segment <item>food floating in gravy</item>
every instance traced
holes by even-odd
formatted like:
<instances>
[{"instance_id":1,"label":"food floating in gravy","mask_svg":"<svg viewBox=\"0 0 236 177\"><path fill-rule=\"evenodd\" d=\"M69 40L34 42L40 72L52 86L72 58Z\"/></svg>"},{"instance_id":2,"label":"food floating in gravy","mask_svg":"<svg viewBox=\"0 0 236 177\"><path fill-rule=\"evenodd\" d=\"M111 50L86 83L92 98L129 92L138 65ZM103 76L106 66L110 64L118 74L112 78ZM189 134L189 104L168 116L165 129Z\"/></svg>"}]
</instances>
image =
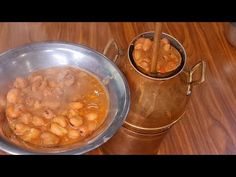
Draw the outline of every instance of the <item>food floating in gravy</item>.
<instances>
[{"instance_id":1,"label":"food floating in gravy","mask_svg":"<svg viewBox=\"0 0 236 177\"><path fill-rule=\"evenodd\" d=\"M163 38L160 42L160 48L157 62L156 71L160 73L164 73L172 71L176 69L181 63L181 56L177 49L176 48L172 46L167 38ZM151 63L153 52L153 42L151 39L147 38L141 37L134 43L134 50L132 54L135 62L137 66L141 67L146 73L150 72L151 68Z\"/></svg>"},{"instance_id":2,"label":"food floating in gravy","mask_svg":"<svg viewBox=\"0 0 236 177\"><path fill-rule=\"evenodd\" d=\"M81 69L70 67L55 67L37 71L26 77L17 77L14 81L6 96L6 101L5 110L9 125L15 135L24 141L36 145L46 147L54 147L71 144L81 141L96 131L106 118L109 104L109 99L105 88L95 76Z\"/></svg>"}]
</instances>

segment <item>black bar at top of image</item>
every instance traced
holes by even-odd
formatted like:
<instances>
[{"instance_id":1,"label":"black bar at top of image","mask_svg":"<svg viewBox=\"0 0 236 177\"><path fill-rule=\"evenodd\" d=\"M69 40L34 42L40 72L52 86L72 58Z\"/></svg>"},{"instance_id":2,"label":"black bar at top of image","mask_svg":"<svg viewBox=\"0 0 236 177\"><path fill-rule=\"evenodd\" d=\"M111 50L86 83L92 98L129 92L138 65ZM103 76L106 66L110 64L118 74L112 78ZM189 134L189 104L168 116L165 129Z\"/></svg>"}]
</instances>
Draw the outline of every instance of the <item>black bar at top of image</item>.
<instances>
[{"instance_id":1,"label":"black bar at top of image","mask_svg":"<svg viewBox=\"0 0 236 177\"><path fill-rule=\"evenodd\" d=\"M33 1L30 1L33 7L28 5L16 4L14 9L9 10L9 8L2 8L0 12L0 21L5 22L11 21L42 22L57 22L96 21L100 22L107 21L146 21L236 21L235 4L229 3L225 0L220 2L217 1L211 2L200 0L191 0L186 1L180 0L175 0L141 1L122 1L109 1L105 2L97 1L79 1L72 3L65 1L59 1L55 3L45 2L39 2L34 4Z\"/></svg>"}]
</instances>

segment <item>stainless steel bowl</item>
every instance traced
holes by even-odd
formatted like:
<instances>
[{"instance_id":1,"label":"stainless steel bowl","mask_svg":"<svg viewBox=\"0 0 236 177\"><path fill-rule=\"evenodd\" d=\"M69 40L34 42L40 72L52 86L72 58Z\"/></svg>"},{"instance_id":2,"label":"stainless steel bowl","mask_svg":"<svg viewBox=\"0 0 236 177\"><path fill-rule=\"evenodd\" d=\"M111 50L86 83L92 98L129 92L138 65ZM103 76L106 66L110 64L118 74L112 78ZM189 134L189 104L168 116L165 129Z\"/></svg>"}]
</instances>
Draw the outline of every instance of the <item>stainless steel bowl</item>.
<instances>
[{"instance_id":1,"label":"stainless steel bowl","mask_svg":"<svg viewBox=\"0 0 236 177\"><path fill-rule=\"evenodd\" d=\"M97 76L100 79L107 89L110 100L110 105L108 114L105 121L99 129L91 136L85 142L68 147L53 149L42 149L31 147L23 146L20 144L11 142L4 133L1 135L0 142L0 149L10 154L83 154L91 150L96 148L110 139L123 123L128 113L130 105L130 91L126 80L124 76L117 66L105 56L92 49L82 45L62 42L42 42L40 43L35 43L10 50L0 55L0 93L3 94L8 91L7 84L12 81L18 76L23 76L40 69L58 66L69 66L78 67L86 70ZM2 123L1 125L1 130L4 128Z\"/></svg>"}]
</instances>

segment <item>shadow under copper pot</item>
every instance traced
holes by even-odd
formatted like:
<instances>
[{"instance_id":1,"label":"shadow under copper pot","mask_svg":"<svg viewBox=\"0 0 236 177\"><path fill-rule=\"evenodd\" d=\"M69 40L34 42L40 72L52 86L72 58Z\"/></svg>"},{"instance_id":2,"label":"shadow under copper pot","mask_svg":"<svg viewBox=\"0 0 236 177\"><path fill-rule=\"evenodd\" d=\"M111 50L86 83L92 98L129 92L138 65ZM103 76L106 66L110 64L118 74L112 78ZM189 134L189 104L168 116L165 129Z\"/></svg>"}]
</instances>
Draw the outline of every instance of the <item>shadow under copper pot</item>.
<instances>
[{"instance_id":1,"label":"shadow under copper pot","mask_svg":"<svg viewBox=\"0 0 236 177\"><path fill-rule=\"evenodd\" d=\"M162 38L167 38L172 46L173 46L180 52L182 59L180 67L179 67L170 74L169 73L163 77L153 77L149 76L137 69L132 57L132 50L134 43L138 38L143 37L153 38L154 32L145 32L135 37L131 42L128 48L128 52L127 56L122 56L117 60L115 61L126 77L129 84L131 95L131 105L130 110L124 124L112 138L101 147L102 151L107 154L155 154L158 152L158 148L161 142L168 131L184 114L188 102L192 92L193 86L200 84L205 81L205 69L206 65L204 61L200 61L190 69L187 68L186 63L187 56L184 48L178 40L171 36L165 33L162 33ZM114 40L113 43L119 54L120 50ZM192 78L198 78L195 80Z\"/></svg>"}]
</instances>

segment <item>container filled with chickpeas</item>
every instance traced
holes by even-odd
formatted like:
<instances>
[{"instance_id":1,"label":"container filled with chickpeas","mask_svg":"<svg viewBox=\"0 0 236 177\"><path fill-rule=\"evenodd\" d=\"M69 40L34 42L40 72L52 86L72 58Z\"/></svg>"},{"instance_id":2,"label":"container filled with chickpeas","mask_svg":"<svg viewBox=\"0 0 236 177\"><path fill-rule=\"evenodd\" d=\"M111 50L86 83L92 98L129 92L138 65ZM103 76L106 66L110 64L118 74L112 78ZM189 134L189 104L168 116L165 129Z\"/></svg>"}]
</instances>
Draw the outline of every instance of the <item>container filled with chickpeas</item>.
<instances>
[{"instance_id":1,"label":"container filled with chickpeas","mask_svg":"<svg viewBox=\"0 0 236 177\"><path fill-rule=\"evenodd\" d=\"M109 139L121 125L126 117L129 109L129 88L125 78L116 66L104 56L84 46L80 46L66 43L36 43L9 51L0 57L0 79L1 83L0 98L0 134L2 138L0 145L0 149L11 154L49 154L82 154L94 149ZM61 57L67 61L67 64L61 64ZM46 51L51 49L51 53ZM16 62L17 65L11 64Z\"/></svg>"},{"instance_id":2,"label":"container filled with chickpeas","mask_svg":"<svg viewBox=\"0 0 236 177\"><path fill-rule=\"evenodd\" d=\"M148 32L143 34L133 41L129 48L129 55L134 66L141 72L147 75L149 72L152 77L161 78L168 78L168 76L172 76L179 72L182 69L185 62L182 58L184 57L180 55L183 53L182 52L180 48L176 48L173 43L174 41L169 38L168 37L163 35L160 41L159 53L158 54L157 63L155 67L156 71L156 73L155 74L151 73L151 62L153 55L154 39L153 33Z\"/></svg>"}]
</instances>

